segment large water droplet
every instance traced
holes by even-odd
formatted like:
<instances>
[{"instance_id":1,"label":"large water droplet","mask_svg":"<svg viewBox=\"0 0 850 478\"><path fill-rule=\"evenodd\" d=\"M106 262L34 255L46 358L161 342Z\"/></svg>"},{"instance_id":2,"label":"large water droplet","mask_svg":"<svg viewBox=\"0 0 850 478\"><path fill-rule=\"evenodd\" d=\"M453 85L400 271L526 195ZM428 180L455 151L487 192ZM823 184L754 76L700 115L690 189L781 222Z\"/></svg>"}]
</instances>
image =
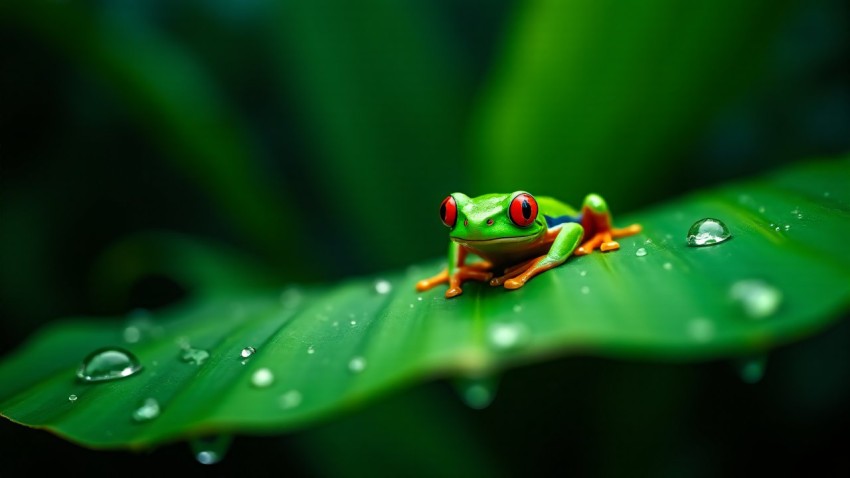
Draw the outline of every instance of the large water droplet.
<instances>
[{"instance_id":1,"label":"large water droplet","mask_svg":"<svg viewBox=\"0 0 850 478\"><path fill-rule=\"evenodd\" d=\"M774 314L780 305L782 300L782 294L778 289L767 283L761 280L753 279L735 281L730 290L730 295L734 300L739 301L742 305L746 314L755 319L762 319Z\"/></svg>"},{"instance_id":2,"label":"large water droplet","mask_svg":"<svg viewBox=\"0 0 850 478\"><path fill-rule=\"evenodd\" d=\"M83 361L77 371L77 377L84 381L91 382L112 380L130 376L140 371L142 366L137 358L130 351L117 347L109 347L96 350L87 356Z\"/></svg>"},{"instance_id":3,"label":"large water droplet","mask_svg":"<svg viewBox=\"0 0 850 478\"><path fill-rule=\"evenodd\" d=\"M143 422L152 420L156 418L160 415L160 406L157 400L153 398L147 398L137 409L133 411L132 418L138 422Z\"/></svg>"},{"instance_id":4,"label":"large water droplet","mask_svg":"<svg viewBox=\"0 0 850 478\"><path fill-rule=\"evenodd\" d=\"M197 349L189 347L189 348L184 349L181 358L183 361L194 365L201 365L208 359L210 355L208 351L201 349Z\"/></svg>"},{"instance_id":5,"label":"large water droplet","mask_svg":"<svg viewBox=\"0 0 850 478\"><path fill-rule=\"evenodd\" d=\"M389 293L392 289L391 283L387 281L382 279L383 280L378 280L375 284L375 290L380 294L385 294Z\"/></svg>"},{"instance_id":6,"label":"large water droplet","mask_svg":"<svg viewBox=\"0 0 850 478\"><path fill-rule=\"evenodd\" d=\"M528 342L528 331L524 324L517 322L515 323L497 323L492 325L488 330L488 337L491 344L496 348L502 350L507 350L516 348Z\"/></svg>"},{"instance_id":7,"label":"large water droplet","mask_svg":"<svg viewBox=\"0 0 850 478\"><path fill-rule=\"evenodd\" d=\"M352 358L349 362L348 367L351 372L358 373L362 372L366 367L366 359L360 356L357 356Z\"/></svg>"},{"instance_id":8,"label":"large water droplet","mask_svg":"<svg viewBox=\"0 0 850 478\"><path fill-rule=\"evenodd\" d=\"M467 378L456 380L455 385L461 398L468 407L475 409L481 409L485 408L491 404L495 397L498 384L498 379L494 377L483 377L479 378Z\"/></svg>"},{"instance_id":9,"label":"large water droplet","mask_svg":"<svg viewBox=\"0 0 850 478\"><path fill-rule=\"evenodd\" d=\"M251 381L254 386L260 388L265 388L271 385L274 381L274 376L270 369L266 368L262 368L257 370L252 374Z\"/></svg>"},{"instance_id":10,"label":"large water droplet","mask_svg":"<svg viewBox=\"0 0 850 478\"><path fill-rule=\"evenodd\" d=\"M189 444L196 459L199 463L206 465L216 464L222 460L227 452L232 441L232 435L221 435L217 436L199 438L191 440Z\"/></svg>"},{"instance_id":11,"label":"large water droplet","mask_svg":"<svg viewBox=\"0 0 850 478\"><path fill-rule=\"evenodd\" d=\"M646 256L647 254L647 252L645 248L641 247L642 248L637 249L635 253L636 256L641 257Z\"/></svg>"},{"instance_id":12,"label":"large water droplet","mask_svg":"<svg viewBox=\"0 0 850 478\"><path fill-rule=\"evenodd\" d=\"M717 244L731 238L731 233L725 224L721 220L710 218L705 218L694 223L690 228L687 234L687 244L690 246L707 246Z\"/></svg>"},{"instance_id":13,"label":"large water droplet","mask_svg":"<svg viewBox=\"0 0 850 478\"><path fill-rule=\"evenodd\" d=\"M294 408L298 406L302 402L302 397L301 393L297 390L291 390L286 392L280 396L279 401L281 408L286 410Z\"/></svg>"},{"instance_id":14,"label":"large water droplet","mask_svg":"<svg viewBox=\"0 0 850 478\"><path fill-rule=\"evenodd\" d=\"M247 358L251 357L255 352L256 354L256 350L253 346L250 346L243 348L240 354L241 358Z\"/></svg>"}]
</instances>

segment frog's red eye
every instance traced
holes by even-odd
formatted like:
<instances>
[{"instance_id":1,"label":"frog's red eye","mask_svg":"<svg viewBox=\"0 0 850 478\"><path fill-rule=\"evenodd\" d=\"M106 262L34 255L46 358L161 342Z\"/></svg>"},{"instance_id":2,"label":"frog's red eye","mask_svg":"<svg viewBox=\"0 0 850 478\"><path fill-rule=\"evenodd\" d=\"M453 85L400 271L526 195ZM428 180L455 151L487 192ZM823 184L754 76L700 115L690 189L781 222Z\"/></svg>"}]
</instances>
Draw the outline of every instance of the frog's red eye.
<instances>
[{"instance_id":1,"label":"frog's red eye","mask_svg":"<svg viewBox=\"0 0 850 478\"><path fill-rule=\"evenodd\" d=\"M536 200L529 194L523 193L517 195L511 202L509 210L509 215L512 221L517 225L521 227L526 227L533 223L537 216L538 212L538 206Z\"/></svg>"},{"instance_id":2,"label":"frog's red eye","mask_svg":"<svg viewBox=\"0 0 850 478\"><path fill-rule=\"evenodd\" d=\"M452 229L455 225L457 220L457 205L455 200L452 196L448 196L448 197L444 199L440 207L440 216L443 224Z\"/></svg>"}]
</instances>

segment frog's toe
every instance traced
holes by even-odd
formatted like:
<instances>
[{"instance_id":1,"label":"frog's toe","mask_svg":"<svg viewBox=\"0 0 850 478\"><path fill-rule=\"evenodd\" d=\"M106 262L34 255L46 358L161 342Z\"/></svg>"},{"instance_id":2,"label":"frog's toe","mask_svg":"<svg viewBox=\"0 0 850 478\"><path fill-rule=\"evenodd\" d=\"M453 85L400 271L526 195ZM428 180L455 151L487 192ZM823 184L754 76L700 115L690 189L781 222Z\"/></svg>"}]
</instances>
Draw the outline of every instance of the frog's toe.
<instances>
[{"instance_id":1,"label":"frog's toe","mask_svg":"<svg viewBox=\"0 0 850 478\"><path fill-rule=\"evenodd\" d=\"M447 299L452 298L461 294L463 290L459 287L451 287L446 291L445 296Z\"/></svg>"},{"instance_id":2,"label":"frog's toe","mask_svg":"<svg viewBox=\"0 0 850 478\"><path fill-rule=\"evenodd\" d=\"M521 276L516 278L509 279L504 282L504 288L512 290L517 289L523 286L526 282Z\"/></svg>"},{"instance_id":3,"label":"frog's toe","mask_svg":"<svg viewBox=\"0 0 850 478\"><path fill-rule=\"evenodd\" d=\"M603 242L600 246L600 251L605 252L619 249L620 247L619 243L615 241L610 241L606 242Z\"/></svg>"}]
</instances>

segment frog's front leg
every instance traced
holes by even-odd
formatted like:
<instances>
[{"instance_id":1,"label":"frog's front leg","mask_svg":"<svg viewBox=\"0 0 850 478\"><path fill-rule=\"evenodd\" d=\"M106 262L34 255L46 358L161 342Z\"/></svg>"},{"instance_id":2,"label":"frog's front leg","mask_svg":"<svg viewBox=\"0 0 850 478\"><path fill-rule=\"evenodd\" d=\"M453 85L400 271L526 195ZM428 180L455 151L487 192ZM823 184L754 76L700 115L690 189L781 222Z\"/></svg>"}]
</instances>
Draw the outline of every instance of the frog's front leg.
<instances>
[{"instance_id":1,"label":"frog's front leg","mask_svg":"<svg viewBox=\"0 0 850 478\"><path fill-rule=\"evenodd\" d=\"M583 227L576 223L566 223L561 228L546 255L534 259L519 267L511 268L501 277L491 280L491 285L498 285L504 282L504 287L508 289L516 289L521 287L531 278L541 273L564 263L569 256L576 250L583 236Z\"/></svg>"},{"instance_id":2,"label":"frog's front leg","mask_svg":"<svg viewBox=\"0 0 850 478\"><path fill-rule=\"evenodd\" d=\"M611 216L607 204L602 197L596 194L589 194L584 201L582 209L582 225L585 229L586 235L582 244L575 252L577 256L591 253L594 249L598 248L603 252L619 249L619 243L613 239L638 234L642 227L638 224L633 224L624 228L613 228Z\"/></svg>"},{"instance_id":3,"label":"frog's front leg","mask_svg":"<svg viewBox=\"0 0 850 478\"><path fill-rule=\"evenodd\" d=\"M461 294L462 290L461 286L464 281L468 280L489 281L493 275L490 271L492 264L486 261L481 261L466 265L465 262L468 251L457 243L451 242L449 250L449 260L448 267L433 277L421 280L417 283L416 288L420 292L430 289L437 285L448 282L449 287L445 294L446 298L451 298Z\"/></svg>"}]
</instances>

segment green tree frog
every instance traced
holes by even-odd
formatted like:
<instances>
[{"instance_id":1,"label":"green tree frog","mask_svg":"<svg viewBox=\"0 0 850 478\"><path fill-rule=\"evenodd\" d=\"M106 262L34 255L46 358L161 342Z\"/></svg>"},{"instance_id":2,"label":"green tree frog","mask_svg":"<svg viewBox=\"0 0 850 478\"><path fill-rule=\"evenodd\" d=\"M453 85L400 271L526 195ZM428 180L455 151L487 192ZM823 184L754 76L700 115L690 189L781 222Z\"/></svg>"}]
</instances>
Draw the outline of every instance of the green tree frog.
<instances>
[{"instance_id":1,"label":"green tree frog","mask_svg":"<svg viewBox=\"0 0 850 478\"><path fill-rule=\"evenodd\" d=\"M450 241L447 268L435 276L419 281L416 286L417 290L424 291L443 283L449 283L445 298L451 298L461 294L463 281L472 280L489 282L491 286L503 286L508 289L519 289L531 278L565 262L569 256L589 254L597 248L604 252L618 249L620 244L613 239L640 233L641 225L635 224L620 229L614 228L606 202L597 194L587 194L580 212L551 197L535 197L523 190L509 194L489 194L471 198L461 193L454 193L444 199L440 207L440 214L443 224L450 229ZM484 260L465 264L469 252L478 256Z\"/></svg>"}]
</instances>

